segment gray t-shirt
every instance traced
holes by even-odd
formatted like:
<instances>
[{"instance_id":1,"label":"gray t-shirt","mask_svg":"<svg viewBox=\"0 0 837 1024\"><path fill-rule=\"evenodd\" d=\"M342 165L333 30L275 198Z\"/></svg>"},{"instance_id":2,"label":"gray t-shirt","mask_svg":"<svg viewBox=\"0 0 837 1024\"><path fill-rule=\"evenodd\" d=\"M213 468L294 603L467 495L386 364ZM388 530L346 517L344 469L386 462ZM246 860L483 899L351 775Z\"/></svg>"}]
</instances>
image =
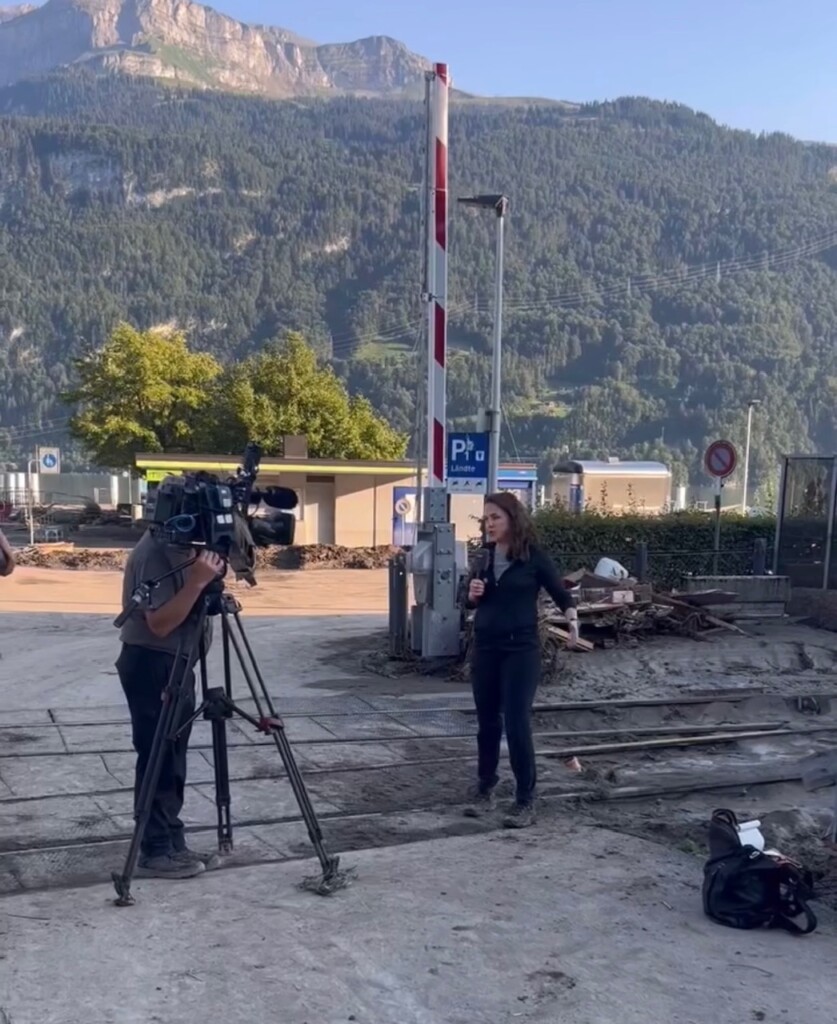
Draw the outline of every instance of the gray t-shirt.
<instances>
[{"instance_id":1,"label":"gray t-shirt","mask_svg":"<svg viewBox=\"0 0 837 1024\"><path fill-rule=\"evenodd\" d=\"M158 637L148 628L144 613L146 609L156 610L169 601L184 584L184 574L179 572L161 581L152 591L148 605L137 608L121 628L120 637L122 643L175 654L182 639L181 654L186 657L195 636L199 603L182 625L165 637ZM129 556L124 573L122 597L123 609L129 607L133 592L140 583L156 578L193 559L194 553L193 549L166 544L147 531L139 541ZM205 641L207 650L211 642L212 628L211 619L206 618Z\"/></svg>"},{"instance_id":2,"label":"gray t-shirt","mask_svg":"<svg viewBox=\"0 0 837 1024\"><path fill-rule=\"evenodd\" d=\"M499 548L495 548L494 555L494 561L493 565L495 579L498 583L501 577L511 564L506 552L502 552Z\"/></svg>"}]
</instances>

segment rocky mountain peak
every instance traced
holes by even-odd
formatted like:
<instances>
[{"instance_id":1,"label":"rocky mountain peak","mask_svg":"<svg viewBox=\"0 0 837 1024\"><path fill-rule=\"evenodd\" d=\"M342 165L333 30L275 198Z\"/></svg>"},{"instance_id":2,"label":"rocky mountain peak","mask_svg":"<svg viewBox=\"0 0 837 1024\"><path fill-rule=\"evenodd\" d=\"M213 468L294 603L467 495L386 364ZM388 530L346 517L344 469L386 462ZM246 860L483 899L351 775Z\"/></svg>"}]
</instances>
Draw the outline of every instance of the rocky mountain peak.
<instances>
[{"instance_id":1,"label":"rocky mountain peak","mask_svg":"<svg viewBox=\"0 0 837 1024\"><path fill-rule=\"evenodd\" d=\"M349 43L317 45L284 28L248 25L191 0L49 0L42 6L0 7L0 60L0 86L70 67L85 67L96 72L115 72L177 81L186 85L279 97L349 93L376 95L394 94L418 86L429 63L397 41L381 35Z\"/></svg>"},{"instance_id":2,"label":"rocky mountain peak","mask_svg":"<svg viewBox=\"0 0 837 1024\"><path fill-rule=\"evenodd\" d=\"M27 14L35 10L35 6L30 4L20 4L22 5L0 6L0 23L5 22L24 14Z\"/></svg>"}]
</instances>

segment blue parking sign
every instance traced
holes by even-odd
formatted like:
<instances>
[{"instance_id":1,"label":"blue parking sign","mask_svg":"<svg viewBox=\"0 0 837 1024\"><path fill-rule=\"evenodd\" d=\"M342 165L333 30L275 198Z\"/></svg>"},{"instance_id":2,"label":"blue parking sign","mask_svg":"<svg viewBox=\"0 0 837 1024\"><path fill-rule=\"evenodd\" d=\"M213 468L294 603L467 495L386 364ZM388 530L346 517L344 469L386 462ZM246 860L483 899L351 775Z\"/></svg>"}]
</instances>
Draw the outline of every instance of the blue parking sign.
<instances>
[{"instance_id":1,"label":"blue parking sign","mask_svg":"<svg viewBox=\"0 0 837 1024\"><path fill-rule=\"evenodd\" d=\"M489 433L485 432L461 433L448 433L446 479L448 492L487 493L488 474Z\"/></svg>"}]
</instances>

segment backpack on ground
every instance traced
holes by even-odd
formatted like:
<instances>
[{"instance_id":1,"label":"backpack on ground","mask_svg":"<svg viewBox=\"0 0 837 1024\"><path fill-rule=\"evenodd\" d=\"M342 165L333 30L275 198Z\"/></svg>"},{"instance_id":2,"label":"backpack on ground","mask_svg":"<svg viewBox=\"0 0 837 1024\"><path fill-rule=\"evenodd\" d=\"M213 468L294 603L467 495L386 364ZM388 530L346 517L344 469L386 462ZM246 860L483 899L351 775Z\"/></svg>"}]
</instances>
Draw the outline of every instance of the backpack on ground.
<instances>
[{"instance_id":1,"label":"backpack on ground","mask_svg":"<svg viewBox=\"0 0 837 1024\"><path fill-rule=\"evenodd\" d=\"M713 813L709 829L709 858L704 866L703 903L705 914L717 922L730 927L748 929L763 927L784 929L795 934L810 934L817 926L817 919L807 902L813 895L811 874L790 861L773 857L749 845L742 845L737 827L738 823L734 812L720 808Z\"/></svg>"}]
</instances>

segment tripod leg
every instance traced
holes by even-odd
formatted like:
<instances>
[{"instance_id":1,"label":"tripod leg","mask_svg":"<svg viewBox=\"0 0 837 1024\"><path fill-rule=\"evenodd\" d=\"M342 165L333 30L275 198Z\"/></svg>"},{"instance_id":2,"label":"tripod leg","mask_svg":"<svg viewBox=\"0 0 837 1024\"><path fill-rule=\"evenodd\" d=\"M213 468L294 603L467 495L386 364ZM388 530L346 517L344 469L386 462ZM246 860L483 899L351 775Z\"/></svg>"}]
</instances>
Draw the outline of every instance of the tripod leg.
<instances>
[{"instance_id":1,"label":"tripod leg","mask_svg":"<svg viewBox=\"0 0 837 1024\"><path fill-rule=\"evenodd\" d=\"M229 637L260 716L265 718L262 706L263 700L271 717L279 723L271 733L284 765L311 842L323 871L320 889L323 893L332 890L339 881L339 858L330 856L325 848L321 828L283 726L277 717L266 685L262 676L237 611L233 616L243 645L246 650L249 662L258 683L258 688L254 682L235 633L228 627Z\"/></svg>"},{"instance_id":2,"label":"tripod leg","mask_svg":"<svg viewBox=\"0 0 837 1024\"><path fill-rule=\"evenodd\" d=\"M218 849L223 855L233 851L233 832L231 816L231 802L226 731L226 723L224 718L212 718L212 736L217 822Z\"/></svg>"},{"instance_id":3,"label":"tripod leg","mask_svg":"<svg viewBox=\"0 0 837 1024\"><path fill-rule=\"evenodd\" d=\"M204 705L196 714L204 713L204 717L211 721L213 756L215 799L217 815L217 838L219 852L223 854L230 853L233 848L233 834L231 814L231 797L229 780L228 751L225 719L220 713L214 693L209 693L205 643L201 638L200 649L200 659L201 677ZM222 640L224 664L224 692L229 695L231 684L229 669L229 644L226 625L222 618Z\"/></svg>"},{"instance_id":4,"label":"tripod leg","mask_svg":"<svg viewBox=\"0 0 837 1024\"><path fill-rule=\"evenodd\" d=\"M191 670L192 659L182 659L176 656L163 697L162 708L157 723L147 766L135 807L135 825L122 873L112 872L112 879L117 895L116 905L131 905L134 901L130 891L131 883L135 872L141 845L148 824L165 754L166 745L172 743L182 704L183 688ZM179 670L181 677L179 683L174 684Z\"/></svg>"},{"instance_id":5,"label":"tripod leg","mask_svg":"<svg viewBox=\"0 0 837 1024\"><path fill-rule=\"evenodd\" d=\"M230 646L230 632L227 614L222 614L222 648L223 662L224 686L227 698L232 701L232 684L231 669Z\"/></svg>"}]
</instances>

